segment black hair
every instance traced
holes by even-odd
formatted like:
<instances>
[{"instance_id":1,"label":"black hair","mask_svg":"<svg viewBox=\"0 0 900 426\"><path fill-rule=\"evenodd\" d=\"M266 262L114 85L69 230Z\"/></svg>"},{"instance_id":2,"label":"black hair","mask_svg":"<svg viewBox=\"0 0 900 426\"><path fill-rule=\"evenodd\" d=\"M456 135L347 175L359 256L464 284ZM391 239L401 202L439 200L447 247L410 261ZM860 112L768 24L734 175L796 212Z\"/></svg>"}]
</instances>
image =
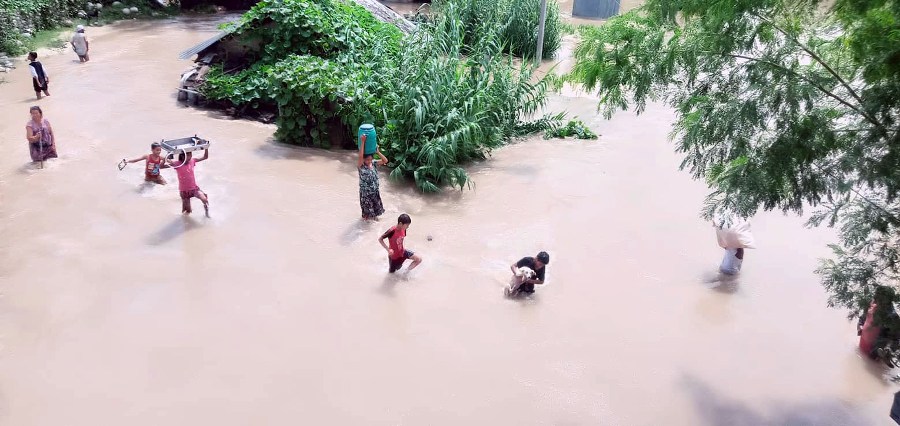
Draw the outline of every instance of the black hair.
<instances>
[{"instance_id":1,"label":"black hair","mask_svg":"<svg viewBox=\"0 0 900 426\"><path fill-rule=\"evenodd\" d=\"M372 154L365 154L364 157L364 159L369 159L374 157L374 155Z\"/></svg>"},{"instance_id":2,"label":"black hair","mask_svg":"<svg viewBox=\"0 0 900 426\"><path fill-rule=\"evenodd\" d=\"M537 260L544 264L549 264L549 255L546 251L541 251L536 257Z\"/></svg>"},{"instance_id":3,"label":"black hair","mask_svg":"<svg viewBox=\"0 0 900 426\"><path fill-rule=\"evenodd\" d=\"M888 325L889 317L895 312L893 303L897 301L897 295L894 289L888 286L877 286L874 293L873 302L878 305L874 314L875 324L883 327Z\"/></svg>"},{"instance_id":4,"label":"black hair","mask_svg":"<svg viewBox=\"0 0 900 426\"><path fill-rule=\"evenodd\" d=\"M29 111L37 111L42 115L44 114L39 106L32 106Z\"/></svg>"},{"instance_id":5,"label":"black hair","mask_svg":"<svg viewBox=\"0 0 900 426\"><path fill-rule=\"evenodd\" d=\"M158 147L161 147L161 144L157 142L153 142L152 144L151 142L151 149L154 149Z\"/></svg>"},{"instance_id":6,"label":"black hair","mask_svg":"<svg viewBox=\"0 0 900 426\"><path fill-rule=\"evenodd\" d=\"M186 162L186 155L184 151L182 151L179 155L179 161L183 163L185 160Z\"/></svg>"},{"instance_id":7,"label":"black hair","mask_svg":"<svg viewBox=\"0 0 900 426\"><path fill-rule=\"evenodd\" d=\"M37 52L33 51L31 51L30 53L29 51L28 57L30 60L34 60L38 58Z\"/></svg>"},{"instance_id":8,"label":"black hair","mask_svg":"<svg viewBox=\"0 0 900 426\"><path fill-rule=\"evenodd\" d=\"M411 220L410 216L404 213L405 214L401 214L398 218L398 224L410 224Z\"/></svg>"}]
</instances>

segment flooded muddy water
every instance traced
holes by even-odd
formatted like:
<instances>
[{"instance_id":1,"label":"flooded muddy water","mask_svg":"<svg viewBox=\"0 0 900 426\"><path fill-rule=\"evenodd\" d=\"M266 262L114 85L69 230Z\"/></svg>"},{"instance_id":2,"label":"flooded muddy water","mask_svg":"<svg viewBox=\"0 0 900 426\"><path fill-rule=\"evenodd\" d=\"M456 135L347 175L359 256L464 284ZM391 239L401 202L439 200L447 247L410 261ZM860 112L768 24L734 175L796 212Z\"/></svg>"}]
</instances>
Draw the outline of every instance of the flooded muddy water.
<instances>
[{"instance_id":1,"label":"flooded muddy water","mask_svg":"<svg viewBox=\"0 0 900 426\"><path fill-rule=\"evenodd\" d=\"M883 380L884 371L857 354L855 329L841 311L826 308L826 297L813 271L833 235L827 230L804 230L801 219L762 213L753 223L759 248L748 253L737 282L715 282L721 254L711 226L697 217L707 188L684 173L667 137L672 116L668 109L652 105L645 115L619 114L608 122L597 116L592 98L555 95L550 107L583 119L602 136L598 141L544 141L539 136L497 151L489 161L470 167L475 189L424 197L407 184L382 181L386 213L379 224L360 224L356 174L351 153L291 148L272 141L273 127L178 105L174 92L180 72L191 65L176 54L215 33L216 19L181 18L156 22L128 22L89 31L92 61L81 65L70 51L40 57L51 78L51 97L35 102L27 69L22 62L0 87L0 338L0 425L294 425L298 424L437 425L886 425L894 386ZM209 161L197 164L197 182L210 196L213 218L182 217L174 172L164 170L169 186L144 187L140 164L117 171L118 160L147 153L150 142L196 134L212 141ZM409 278L388 276L384 251L375 240L404 211L413 217L406 244L425 260ZM512 301L502 297L511 262L543 249L551 254L546 283L530 300ZM24 132L29 106L39 104L55 130L60 158L39 171L30 166Z\"/></svg>"}]
</instances>

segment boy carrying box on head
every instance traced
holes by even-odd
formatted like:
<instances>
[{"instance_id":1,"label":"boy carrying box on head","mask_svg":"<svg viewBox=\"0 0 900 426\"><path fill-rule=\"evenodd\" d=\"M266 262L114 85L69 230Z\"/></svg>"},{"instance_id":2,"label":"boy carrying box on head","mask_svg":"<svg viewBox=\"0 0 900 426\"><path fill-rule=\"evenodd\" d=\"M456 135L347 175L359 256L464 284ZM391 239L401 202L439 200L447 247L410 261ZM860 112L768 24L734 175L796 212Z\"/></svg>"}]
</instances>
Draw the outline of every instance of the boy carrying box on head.
<instances>
[{"instance_id":1,"label":"boy carrying box on head","mask_svg":"<svg viewBox=\"0 0 900 426\"><path fill-rule=\"evenodd\" d=\"M167 160L170 167L174 168L177 174L179 182L179 190L183 205L182 214L192 214L191 199L195 197L202 201L207 217L209 217L209 208L208 197L199 187L196 182L194 174L194 167L196 163L207 160L209 156L209 149L207 148L202 159L192 159L192 152L181 153L177 161Z\"/></svg>"}]
</instances>

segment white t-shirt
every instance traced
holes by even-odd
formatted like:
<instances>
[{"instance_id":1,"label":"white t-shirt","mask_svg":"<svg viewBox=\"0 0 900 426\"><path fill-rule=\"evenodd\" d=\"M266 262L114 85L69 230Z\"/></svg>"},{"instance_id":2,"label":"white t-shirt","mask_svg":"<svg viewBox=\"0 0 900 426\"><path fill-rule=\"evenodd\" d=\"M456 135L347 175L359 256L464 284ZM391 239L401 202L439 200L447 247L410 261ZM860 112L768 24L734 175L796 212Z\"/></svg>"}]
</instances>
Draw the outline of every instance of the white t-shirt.
<instances>
[{"instance_id":1,"label":"white t-shirt","mask_svg":"<svg viewBox=\"0 0 900 426\"><path fill-rule=\"evenodd\" d=\"M742 264L742 259L736 258L737 249L726 249L726 252L719 270L724 274L730 275L734 275L740 272Z\"/></svg>"},{"instance_id":2,"label":"white t-shirt","mask_svg":"<svg viewBox=\"0 0 900 426\"><path fill-rule=\"evenodd\" d=\"M87 48L87 44L86 37L84 33L75 33L72 38L71 42L77 54L81 55L86 53Z\"/></svg>"}]
</instances>

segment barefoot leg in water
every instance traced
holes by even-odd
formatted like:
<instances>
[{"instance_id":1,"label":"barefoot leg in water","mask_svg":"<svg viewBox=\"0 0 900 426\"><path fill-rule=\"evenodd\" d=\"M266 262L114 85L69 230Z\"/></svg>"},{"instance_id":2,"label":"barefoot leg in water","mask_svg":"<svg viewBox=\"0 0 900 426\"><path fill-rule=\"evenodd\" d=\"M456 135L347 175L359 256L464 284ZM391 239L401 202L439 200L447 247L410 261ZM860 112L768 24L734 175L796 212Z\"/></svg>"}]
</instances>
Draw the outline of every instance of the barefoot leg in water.
<instances>
[{"instance_id":1,"label":"barefoot leg in water","mask_svg":"<svg viewBox=\"0 0 900 426\"><path fill-rule=\"evenodd\" d=\"M210 217L209 210L209 205L208 196L203 192L199 192L198 197L200 199L204 206L206 217L208 218Z\"/></svg>"}]
</instances>

